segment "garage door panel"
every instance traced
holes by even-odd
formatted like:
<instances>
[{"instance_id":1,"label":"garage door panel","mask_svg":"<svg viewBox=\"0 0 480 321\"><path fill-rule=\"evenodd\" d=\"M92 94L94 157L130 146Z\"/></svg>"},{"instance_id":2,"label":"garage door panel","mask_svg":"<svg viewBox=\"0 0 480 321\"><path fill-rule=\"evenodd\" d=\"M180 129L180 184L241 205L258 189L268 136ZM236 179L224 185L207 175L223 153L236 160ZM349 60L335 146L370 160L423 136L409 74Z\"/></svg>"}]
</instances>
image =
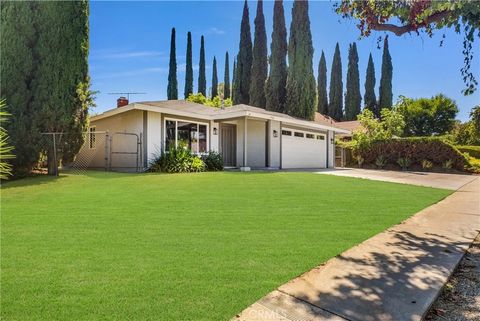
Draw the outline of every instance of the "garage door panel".
<instances>
[{"instance_id":1,"label":"garage door panel","mask_svg":"<svg viewBox=\"0 0 480 321\"><path fill-rule=\"evenodd\" d=\"M323 134L311 132L306 132L285 128L282 131L282 168L326 168L326 136ZM289 133L292 135L287 135Z\"/></svg>"}]
</instances>

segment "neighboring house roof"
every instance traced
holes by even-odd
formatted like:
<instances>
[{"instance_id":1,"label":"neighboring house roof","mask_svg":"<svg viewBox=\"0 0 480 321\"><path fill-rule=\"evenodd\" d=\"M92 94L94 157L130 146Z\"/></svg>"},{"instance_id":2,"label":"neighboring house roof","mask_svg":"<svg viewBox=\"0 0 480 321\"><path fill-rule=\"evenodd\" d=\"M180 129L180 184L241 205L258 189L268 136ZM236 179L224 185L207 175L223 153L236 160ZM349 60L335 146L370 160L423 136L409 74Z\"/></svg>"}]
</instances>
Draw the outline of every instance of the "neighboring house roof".
<instances>
[{"instance_id":1,"label":"neighboring house roof","mask_svg":"<svg viewBox=\"0 0 480 321\"><path fill-rule=\"evenodd\" d=\"M340 128L345 129L351 132L358 130L362 130L363 128L360 123L359 121L345 121L343 122L337 122L335 125Z\"/></svg>"},{"instance_id":2,"label":"neighboring house roof","mask_svg":"<svg viewBox=\"0 0 480 321\"><path fill-rule=\"evenodd\" d=\"M316 121L309 121L297 118L281 113L269 111L264 109L242 104L232 106L223 108L211 107L200 104L190 102L183 100L167 100L165 101L149 101L134 103L121 107L113 109L92 117L91 120L94 121L128 111L134 109L141 110L145 110L187 117L199 118L214 121L242 117L247 117L275 120L290 124L316 129L331 130L338 133L349 134L349 131L336 126L332 123Z\"/></svg>"}]
</instances>

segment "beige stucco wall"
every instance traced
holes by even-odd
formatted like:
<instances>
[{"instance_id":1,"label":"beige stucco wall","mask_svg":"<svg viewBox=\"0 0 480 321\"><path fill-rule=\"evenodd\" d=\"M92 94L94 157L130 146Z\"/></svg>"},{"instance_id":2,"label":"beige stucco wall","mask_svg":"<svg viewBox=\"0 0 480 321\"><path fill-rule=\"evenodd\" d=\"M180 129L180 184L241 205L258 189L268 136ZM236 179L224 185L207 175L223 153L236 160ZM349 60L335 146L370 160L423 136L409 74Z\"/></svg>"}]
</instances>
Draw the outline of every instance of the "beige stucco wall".
<instances>
[{"instance_id":1,"label":"beige stucco wall","mask_svg":"<svg viewBox=\"0 0 480 321\"><path fill-rule=\"evenodd\" d=\"M147 164L154 157L161 152L162 140L162 136L161 129L162 131L161 117L160 113L148 111L147 113L146 130L147 135L143 138L146 140L146 154Z\"/></svg>"},{"instance_id":2,"label":"beige stucco wall","mask_svg":"<svg viewBox=\"0 0 480 321\"><path fill-rule=\"evenodd\" d=\"M327 167L331 168L335 167L335 133L332 131L328 131L327 143L328 153L328 165Z\"/></svg>"},{"instance_id":3,"label":"beige stucco wall","mask_svg":"<svg viewBox=\"0 0 480 321\"><path fill-rule=\"evenodd\" d=\"M272 121L271 119L268 123L268 149L269 153L268 158L268 167L275 168L280 168L281 138L281 123L278 121ZM277 134L277 137L274 137L274 130Z\"/></svg>"},{"instance_id":4,"label":"beige stucco wall","mask_svg":"<svg viewBox=\"0 0 480 321\"><path fill-rule=\"evenodd\" d=\"M257 120L248 120L247 125L247 166L253 168L261 168L266 167L266 122Z\"/></svg>"}]
</instances>

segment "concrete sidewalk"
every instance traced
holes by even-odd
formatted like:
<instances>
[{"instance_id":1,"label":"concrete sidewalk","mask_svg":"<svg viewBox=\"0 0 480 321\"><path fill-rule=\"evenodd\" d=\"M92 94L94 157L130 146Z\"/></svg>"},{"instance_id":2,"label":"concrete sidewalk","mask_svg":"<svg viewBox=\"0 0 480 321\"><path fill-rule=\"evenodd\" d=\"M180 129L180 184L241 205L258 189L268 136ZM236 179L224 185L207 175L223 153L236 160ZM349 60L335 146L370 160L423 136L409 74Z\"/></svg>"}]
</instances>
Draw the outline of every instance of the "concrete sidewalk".
<instances>
[{"instance_id":1,"label":"concrete sidewalk","mask_svg":"<svg viewBox=\"0 0 480 321\"><path fill-rule=\"evenodd\" d=\"M280 287L244 310L235 320L289 320L374 321L408 321L421 320L472 242L480 231L480 178L469 176L472 180L450 196L436 204L421 211L409 219L373 237Z\"/></svg>"}]
</instances>

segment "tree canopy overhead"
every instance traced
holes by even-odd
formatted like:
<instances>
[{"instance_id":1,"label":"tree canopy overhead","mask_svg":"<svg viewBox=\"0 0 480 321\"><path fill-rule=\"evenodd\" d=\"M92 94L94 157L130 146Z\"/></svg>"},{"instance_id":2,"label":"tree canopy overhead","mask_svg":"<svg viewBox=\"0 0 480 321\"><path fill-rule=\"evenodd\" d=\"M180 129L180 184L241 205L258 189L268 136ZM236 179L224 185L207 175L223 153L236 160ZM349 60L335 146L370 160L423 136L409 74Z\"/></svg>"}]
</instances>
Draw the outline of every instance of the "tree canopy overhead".
<instances>
[{"instance_id":1,"label":"tree canopy overhead","mask_svg":"<svg viewBox=\"0 0 480 321\"><path fill-rule=\"evenodd\" d=\"M453 27L456 33L464 33L463 45L464 63L461 73L466 86L462 93L466 95L472 94L477 88L478 83L471 69L471 63L473 59L473 44L475 36L480 37L480 2L476 0L465 0L461 1L453 0L438 1L424 0L394 1L365 1L343 0L336 5L336 11L344 17L358 19L358 27L362 36L369 36L372 31L381 31L390 32L398 36L413 32L417 33L424 32L431 37L436 30Z\"/></svg>"}]
</instances>

